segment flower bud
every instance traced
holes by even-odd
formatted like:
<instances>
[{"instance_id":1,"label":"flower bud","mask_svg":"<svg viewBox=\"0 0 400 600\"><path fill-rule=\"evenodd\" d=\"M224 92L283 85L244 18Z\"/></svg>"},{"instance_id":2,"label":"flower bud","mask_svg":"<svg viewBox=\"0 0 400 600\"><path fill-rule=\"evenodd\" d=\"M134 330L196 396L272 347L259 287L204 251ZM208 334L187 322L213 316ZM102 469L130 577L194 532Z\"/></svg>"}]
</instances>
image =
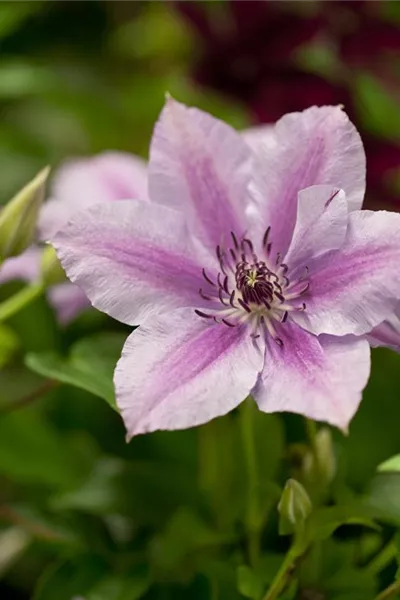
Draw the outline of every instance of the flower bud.
<instances>
[{"instance_id":1,"label":"flower bud","mask_svg":"<svg viewBox=\"0 0 400 600\"><path fill-rule=\"evenodd\" d=\"M278 510L280 514L279 529L279 534L284 535L291 534L301 529L312 510L312 504L307 492L303 486L297 481L293 479L289 479L286 483L278 506Z\"/></svg>"},{"instance_id":2,"label":"flower bud","mask_svg":"<svg viewBox=\"0 0 400 600\"><path fill-rule=\"evenodd\" d=\"M64 271L58 259L55 251L53 247L49 244L47 244L44 249L42 254L41 261L41 277L43 282L46 287L62 283L66 280L66 276Z\"/></svg>"},{"instance_id":3,"label":"flower bud","mask_svg":"<svg viewBox=\"0 0 400 600\"><path fill-rule=\"evenodd\" d=\"M42 203L44 199L45 185L49 172L49 168L45 167L36 177L14 196L0 212L0 260L21 254L34 240L38 215Z\"/></svg>"},{"instance_id":4,"label":"flower bud","mask_svg":"<svg viewBox=\"0 0 400 600\"><path fill-rule=\"evenodd\" d=\"M314 450L307 453L304 460L303 469L305 479L311 483L322 488L330 484L334 478L336 473L336 459L333 446L331 430L327 427L323 427L316 433L315 440Z\"/></svg>"}]
</instances>

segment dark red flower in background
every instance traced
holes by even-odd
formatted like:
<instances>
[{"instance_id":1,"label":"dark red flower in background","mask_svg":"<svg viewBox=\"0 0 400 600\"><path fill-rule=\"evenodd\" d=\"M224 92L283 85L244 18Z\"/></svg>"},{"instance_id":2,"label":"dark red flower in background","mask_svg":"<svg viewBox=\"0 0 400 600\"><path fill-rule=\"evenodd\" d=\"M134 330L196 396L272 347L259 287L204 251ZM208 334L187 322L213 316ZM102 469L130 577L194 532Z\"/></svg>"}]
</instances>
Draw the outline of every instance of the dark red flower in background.
<instances>
[{"instance_id":1,"label":"dark red flower in background","mask_svg":"<svg viewBox=\"0 0 400 600\"><path fill-rule=\"evenodd\" d=\"M400 194L396 186L395 175L400 166L400 140L384 138L365 129L365 122L355 104L357 74L366 72L379 80L389 93L396 94L400 91L400 68L395 59L400 56L400 28L385 16L384 8L387 2L376 0L319 0L304 2L288 2L261 0L228 0L223 4L180 0L173 4L194 30L199 38L199 54L193 69L193 77L198 84L218 91L245 104L254 123L273 122L287 112L304 109L313 104L342 104L360 131L366 148L368 164L367 202L370 206L396 208L400 211ZM316 44L328 50L335 60L334 66L316 69L305 61L301 50Z\"/></svg>"}]
</instances>

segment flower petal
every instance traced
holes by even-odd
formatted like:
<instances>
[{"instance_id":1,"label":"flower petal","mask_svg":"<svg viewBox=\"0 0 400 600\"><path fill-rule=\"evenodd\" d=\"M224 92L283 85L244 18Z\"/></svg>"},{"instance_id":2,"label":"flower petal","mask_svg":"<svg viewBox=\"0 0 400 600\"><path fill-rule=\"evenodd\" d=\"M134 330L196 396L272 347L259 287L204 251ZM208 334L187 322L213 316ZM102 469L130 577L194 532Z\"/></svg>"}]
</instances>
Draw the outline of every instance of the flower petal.
<instances>
[{"instance_id":1,"label":"flower petal","mask_svg":"<svg viewBox=\"0 0 400 600\"><path fill-rule=\"evenodd\" d=\"M260 210L263 215L263 226L271 226L271 236L274 241L274 251L284 255L288 249L296 221L298 191L317 184L328 184L344 190L347 198L350 210L359 209L362 203L365 189L365 156L360 136L344 112L338 107L313 107L301 113L293 113L286 115L278 121L275 127L275 144L261 146L259 152L259 165L260 179L254 187L258 195Z\"/></svg>"},{"instance_id":2,"label":"flower petal","mask_svg":"<svg viewBox=\"0 0 400 600\"><path fill-rule=\"evenodd\" d=\"M366 337L372 347L378 347L383 346L388 347L400 352L400 304L397 304L395 312L387 319L382 323L373 329Z\"/></svg>"},{"instance_id":3,"label":"flower petal","mask_svg":"<svg viewBox=\"0 0 400 600\"><path fill-rule=\"evenodd\" d=\"M256 126L246 129L241 132L243 138L248 145L254 150L259 151L262 146L266 146L268 150L268 148L275 146L275 129L274 125L263 124L265 125Z\"/></svg>"},{"instance_id":4,"label":"flower petal","mask_svg":"<svg viewBox=\"0 0 400 600\"><path fill-rule=\"evenodd\" d=\"M48 291L50 302L56 312L58 320L60 323L65 325L77 317L82 311L90 306L90 302L82 290L76 285L69 282L67 282L51 287Z\"/></svg>"},{"instance_id":5,"label":"flower petal","mask_svg":"<svg viewBox=\"0 0 400 600\"><path fill-rule=\"evenodd\" d=\"M297 218L292 240L284 262L289 265L292 270L297 267L304 268L308 260L321 256L332 250L336 250L342 246L345 240L348 220L348 208L344 191L330 186L321 185L311 187L299 192L298 201Z\"/></svg>"},{"instance_id":6,"label":"flower petal","mask_svg":"<svg viewBox=\"0 0 400 600\"><path fill-rule=\"evenodd\" d=\"M14 280L27 281L32 282L39 278L40 270L41 250L35 247L31 247L22 254L7 260L0 267L0 284Z\"/></svg>"},{"instance_id":7,"label":"flower petal","mask_svg":"<svg viewBox=\"0 0 400 600\"><path fill-rule=\"evenodd\" d=\"M370 354L368 342L364 339L350 336L343 337L323 336L317 338L288 321L280 330L279 335L283 342L283 347L278 346L273 340L268 340L264 369L260 376L253 395L260 409L266 412L277 412L286 411L300 414L313 419L327 422L345 430L358 407L370 372Z\"/></svg>"},{"instance_id":8,"label":"flower petal","mask_svg":"<svg viewBox=\"0 0 400 600\"><path fill-rule=\"evenodd\" d=\"M228 239L231 230L241 236L246 228L243 217L249 202L248 186L251 175L251 150L238 133L226 124L195 108L189 108L169 98L155 128L151 146L149 169L149 184L150 196L153 201L170 206L174 206L187 213L190 228L208 246L214 248Z\"/></svg>"},{"instance_id":9,"label":"flower petal","mask_svg":"<svg viewBox=\"0 0 400 600\"><path fill-rule=\"evenodd\" d=\"M184 216L176 211L150 203L130 200L96 205L74 215L66 227L57 233L53 242L63 266L71 280L82 288L95 307L121 321L130 324L138 324L145 315L152 312L158 312L181 306L197 306L201 300L198 291L204 282L202 278L202 265L197 260L187 238Z\"/></svg>"},{"instance_id":10,"label":"flower petal","mask_svg":"<svg viewBox=\"0 0 400 600\"><path fill-rule=\"evenodd\" d=\"M135 156L120 152L107 152L94 157L75 160L69 162L60 167L53 181L51 198L42 208L39 226L41 238L46 240L53 236L62 225L77 211L96 203L118 200L134 199L147 200L147 167L145 161Z\"/></svg>"},{"instance_id":11,"label":"flower petal","mask_svg":"<svg viewBox=\"0 0 400 600\"><path fill-rule=\"evenodd\" d=\"M244 327L231 328L221 324L210 323L199 317L190 309L179 309L168 315L161 315L147 322L130 335L126 343L115 373L116 396L129 436L160 429L182 429L204 423L233 409L247 396L254 385L263 363L263 348L258 348Z\"/></svg>"},{"instance_id":12,"label":"flower petal","mask_svg":"<svg viewBox=\"0 0 400 600\"><path fill-rule=\"evenodd\" d=\"M324 333L335 335L355 334L361 335L369 332L393 313L400 296L400 215L388 212L357 211L349 214L349 224L345 243L342 249L334 253L319 258L308 264L310 275L310 294L305 300L307 307L306 311L293 316L300 325L317 335Z\"/></svg>"}]
</instances>

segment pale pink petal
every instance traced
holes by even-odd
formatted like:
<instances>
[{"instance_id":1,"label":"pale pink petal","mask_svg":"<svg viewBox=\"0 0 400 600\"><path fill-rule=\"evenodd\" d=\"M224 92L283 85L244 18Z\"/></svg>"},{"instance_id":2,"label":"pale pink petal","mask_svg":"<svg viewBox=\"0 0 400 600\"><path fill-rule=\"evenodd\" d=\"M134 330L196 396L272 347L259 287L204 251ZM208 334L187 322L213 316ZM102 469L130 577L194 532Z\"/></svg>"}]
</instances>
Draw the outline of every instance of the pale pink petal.
<instances>
[{"instance_id":1,"label":"pale pink petal","mask_svg":"<svg viewBox=\"0 0 400 600\"><path fill-rule=\"evenodd\" d=\"M152 201L178 208L186 213L190 229L212 250L218 245L230 240L230 232L234 231L240 237L246 229L244 214L250 202L248 187L251 175L251 150L238 133L226 124L195 108L189 108L169 98L155 128L151 146L149 169L149 188Z\"/></svg>"},{"instance_id":2,"label":"pale pink petal","mask_svg":"<svg viewBox=\"0 0 400 600\"><path fill-rule=\"evenodd\" d=\"M61 324L67 324L78 316L86 308L90 307L90 303L83 291L76 285L69 282L66 282L49 288L48 293L49 299L56 312L58 320Z\"/></svg>"},{"instance_id":3,"label":"pale pink petal","mask_svg":"<svg viewBox=\"0 0 400 600\"><path fill-rule=\"evenodd\" d=\"M256 126L246 129L241 132L243 138L248 145L256 152L260 150L260 147L265 146L268 148L275 146L275 129L274 125L263 124L265 125Z\"/></svg>"},{"instance_id":4,"label":"pale pink petal","mask_svg":"<svg viewBox=\"0 0 400 600\"><path fill-rule=\"evenodd\" d=\"M312 419L326 422L346 430L361 401L362 391L367 383L370 371L370 357L369 344L365 339L349 336L341 337L325 336L315 337L288 321L281 329L279 334L284 346L278 346L272 339L268 340L265 356L265 363L253 395L260 409L266 412L279 412L286 411L300 414Z\"/></svg>"},{"instance_id":5,"label":"pale pink petal","mask_svg":"<svg viewBox=\"0 0 400 600\"><path fill-rule=\"evenodd\" d=\"M329 255L323 256L308 264L310 275L310 288L308 296L304 299L308 309L302 313L293 313L297 322L317 335L324 333L335 335L343 335L350 334L361 335L369 332L392 314L396 307L400 296L400 215L388 212L357 211L350 214L346 240L342 249Z\"/></svg>"},{"instance_id":6,"label":"pale pink petal","mask_svg":"<svg viewBox=\"0 0 400 600\"><path fill-rule=\"evenodd\" d=\"M0 284L9 281L16 280L32 282L38 279L40 271L40 264L41 250L35 247L31 247L22 254L7 260L0 267Z\"/></svg>"},{"instance_id":7,"label":"pale pink petal","mask_svg":"<svg viewBox=\"0 0 400 600\"><path fill-rule=\"evenodd\" d=\"M365 189L365 156L360 136L340 107L313 107L300 113L293 113L286 115L278 121L275 127L275 142L260 147L258 155L260 177L254 187L254 192L258 194L263 226L271 226L271 237L274 241L274 251L284 255L288 249L296 221L298 191L314 185L327 184L344 190L350 210L359 209L362 203Z\"/></svg>"},{"instance_id":8,"label":"pale pink petal","mask_svg":"<svg viewBox=\"0 0 400 600\"><path fill-rule=\"evenodd\" d=\"M77 159L66 163L58 169L52 183L51 198L42 208L39 226L41 238L48 240L77 211L96 203L130 199L147 200L147 165L143 160L135 156L120 152L107 152L93 157Z\"/></svg>"},{"instance_id":9,"label":"pale pink petal","mask_svg":"<svg viewBox=\"0 0 400 600\"><path fill-rule=\"evenodd\" d=\"M386 346L400 352L400 304L398 304L394 313L383 322L372 330L366 337L372 347Z\"/></svg>"},{"instance_id":10,"label":"pale pink petal","mask_svg":"<svg viewBox=\"0 0 400 600\"><path fill-rule=\"evenodd\" d=\"M263 363L263 348L258 347L245 328L237 327L232 328L200 318L190 309L179 309L167 315L161 315L148 321L129 336L115 373L116 396L129 436L160 429L183 429L204 423L233 409L247 396L254 385Z\"/></svg>"},{"instance_id":11,"label":"pale pink petal","mask_svg":"<svg viewBox=\"0 0 400 600\"><path fill-rule=\"evenodd\" d=\"M184 216L176 211L151 203L131 200L96 205L74 215L66 227L57 233L53 242L68 277L82 288L95 307L121 321L130 324L138 324L145 315L152 312L159 312L182 306L197 306L201 300L198 291L203 286L202 267L207 265L199 263L187 236Z\"/></svg>"},{"instance_id":12,"label":"pale pink petal","mask_svg":"<svg viewBox=\"0 0 400 600\"><path fill-rule=\"evenodd\" d=\"M345 241L348 221L348 210L346 198L344 192L330 186L319 185L311 187L301 191L298 198L297 218L292 240L284 262L292 269L299 268L303 269L309 258L316 258L341 247Z\"/></svg>"}]
</instances>

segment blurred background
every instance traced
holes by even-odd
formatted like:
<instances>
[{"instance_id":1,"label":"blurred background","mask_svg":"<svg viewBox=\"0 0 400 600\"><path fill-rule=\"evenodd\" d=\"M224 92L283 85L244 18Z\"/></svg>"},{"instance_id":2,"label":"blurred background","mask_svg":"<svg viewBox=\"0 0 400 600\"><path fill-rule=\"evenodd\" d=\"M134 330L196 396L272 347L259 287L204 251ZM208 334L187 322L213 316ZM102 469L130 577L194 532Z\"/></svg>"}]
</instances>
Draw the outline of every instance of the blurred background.
<instances>
[{"instance_id":1,"label":"blurred background","mask_svg":"<svg viewBox=\"0 0 400 600\"><path fill-rule=\"evenodd\" d=\"M367 154L367 207L400 211L400 1L287 1L217 0L208 2L184 1L4 1L0 2L0 202L5 202L46 163L56 169L65 159L115 149L146 156L152 129L167 91L183 102L199 106L239 128L274 121L285 113L317 104L342 104L362 135ZM41 299L7 323L0 360L0 598L7 600L112 600L200 598L238 598L233 565L240 562L230 545L241 536L240 509L232 499L243 485L240 456L233 466L235 415L222 423L190 431L141 437L126 446L123 427L117 414L71 373L71 363L61 363L73 354L91 374L104 375L108 386L114 364L128 330L97 313L88 311L67 327L60 327L46 301ZM350 496L370 489L379 496L373 474L378 463L400 450L400 358L391 352L375 351L372 378L349 438L335 437L340 476L335 493ZM296 446L304 441L304 427L299 417L261 417L259 451L269 489L268 502L276 502L277 490L293 467ZM32 368L36 356L49 352L68 384L52 388L48 374ZM273 518L266 534L270 566L283 549ZM383 495L391 498L391 518L400 524L400 480ZM368 600L372 582L360 580L359 588L342 598ZM0 289L0 300L9 296L20 284L10 283ZM212 473L217 462L225 473L223 478ZM89 361L94 344L101 351ZM389 534L385 529L379 542L383 544ZM353 540L341 540L349 548Z\"/></svg>"}]
</instances>

